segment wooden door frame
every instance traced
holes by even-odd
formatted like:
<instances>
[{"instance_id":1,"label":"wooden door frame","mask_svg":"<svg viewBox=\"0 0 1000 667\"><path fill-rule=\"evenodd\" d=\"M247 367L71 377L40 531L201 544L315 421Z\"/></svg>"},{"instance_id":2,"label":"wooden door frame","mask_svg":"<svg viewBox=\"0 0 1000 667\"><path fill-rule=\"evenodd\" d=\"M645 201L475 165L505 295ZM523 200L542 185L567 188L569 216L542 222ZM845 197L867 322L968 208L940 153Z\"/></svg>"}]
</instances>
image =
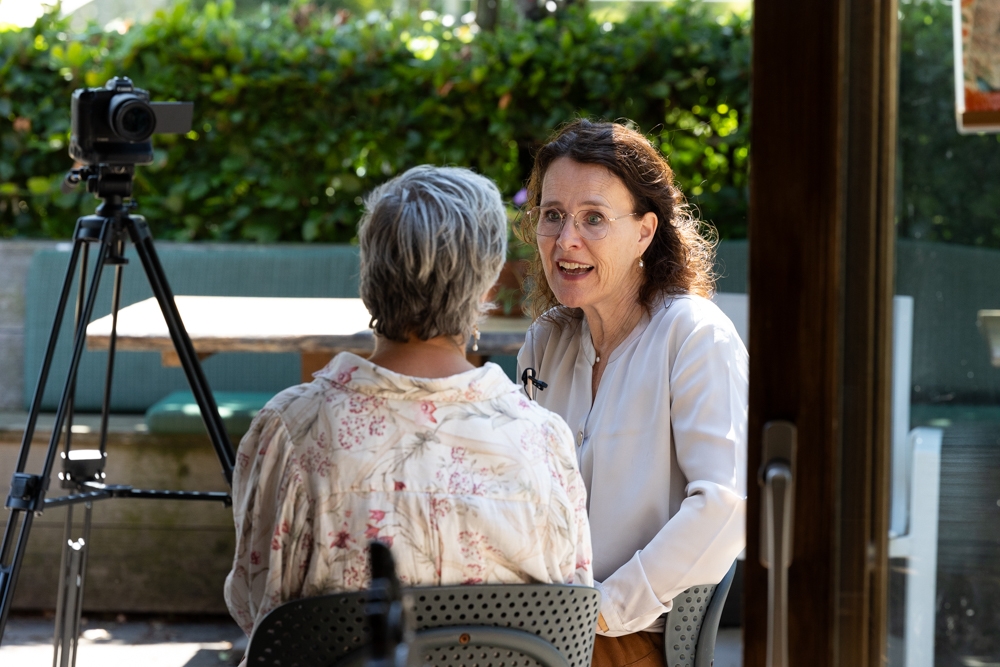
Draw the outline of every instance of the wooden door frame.
<instances>
[{"instance_id":1,"label":"wooden door frame","mask_svg":"<svg viewBox=\"0 0 1000 667\"><path fill-rule=\"evenodd\" d=\"M757 483L764 423L782 418L798 425L798 442L793 561L789 571L789 644L791 664L854 667L884 663L887 615L891 309L894 235L893 213L897 62L897 0L756 0L754 7L749 243L750 345L750 389L747 556L744 587L744 666L765 667L767 632L767 571L760 563L760 490Z\"/></svg>"}]
</instances>

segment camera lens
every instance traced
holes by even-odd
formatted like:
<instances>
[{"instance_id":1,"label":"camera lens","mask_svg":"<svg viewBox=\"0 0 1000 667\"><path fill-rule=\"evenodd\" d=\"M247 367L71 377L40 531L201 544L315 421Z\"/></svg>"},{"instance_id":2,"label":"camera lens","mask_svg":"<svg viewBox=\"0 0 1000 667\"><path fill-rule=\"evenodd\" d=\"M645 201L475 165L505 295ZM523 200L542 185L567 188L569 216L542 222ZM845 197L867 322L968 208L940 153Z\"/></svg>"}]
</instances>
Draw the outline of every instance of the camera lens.
<instances>
[{"instance_id":1,"label":"camera lens","mask_svg":"<svg viewBox=\"0 0 1000 667\"><path fill-rule=\"evenodd\" d=\"M124 140L132 142L146 141L154 132L156 120L153 110L146 101L132 94L115 95L109 106L109 118L111 129Z\"/></svg>"}]
</instances>

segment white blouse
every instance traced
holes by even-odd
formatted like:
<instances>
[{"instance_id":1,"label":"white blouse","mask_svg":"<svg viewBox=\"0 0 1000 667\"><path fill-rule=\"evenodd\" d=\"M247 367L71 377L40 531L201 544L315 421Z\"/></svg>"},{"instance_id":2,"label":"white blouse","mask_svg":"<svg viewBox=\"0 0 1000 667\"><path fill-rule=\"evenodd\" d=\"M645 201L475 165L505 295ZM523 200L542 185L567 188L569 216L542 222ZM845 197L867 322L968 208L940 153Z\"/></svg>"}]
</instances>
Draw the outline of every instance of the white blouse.
<instances>
[{"instance_id":1,"label":"white blouse","mask_svg":"<svg viewBox=\"0 0 1000 667\"><path fill-rule=\"evenodd\" d=\"M592 371L596 356L586 318L568 321L561 329L543 316L532 325L518 359L518 376L528 366L549 386L535 395L538 403L565 418L576 437L577 456L587 490L593 549L594 576L602 593L602 614L610 630L600 634L615 636L638 631L663 631L659 616L669 610L671 599L690 586L719 582L744 547L747 452L748 354L732 323L710 300L695 296L676 296L653 310L611 354L592 404Z\"/></svg>"},{"instance_id":2,"label":"white blouse","mask_svg":"<svg viewBox=\"0 0 1000 667\"><path fill-rule=\"evenodd\" d=\"M309 383L290 388L274 397L257 416L239 447L232 488L237 541L233 566L225 585L225 598L232 615L248 634L268 611L290 599L368 586L368 542L377 539L391 546L400 580L406 586L490 583L593 583L584 487L577 468L572 437L563 420L529 401L495 364L445 378L423 379L397 374L349 353L340 353Z\"/></svg>"}]
</instances>

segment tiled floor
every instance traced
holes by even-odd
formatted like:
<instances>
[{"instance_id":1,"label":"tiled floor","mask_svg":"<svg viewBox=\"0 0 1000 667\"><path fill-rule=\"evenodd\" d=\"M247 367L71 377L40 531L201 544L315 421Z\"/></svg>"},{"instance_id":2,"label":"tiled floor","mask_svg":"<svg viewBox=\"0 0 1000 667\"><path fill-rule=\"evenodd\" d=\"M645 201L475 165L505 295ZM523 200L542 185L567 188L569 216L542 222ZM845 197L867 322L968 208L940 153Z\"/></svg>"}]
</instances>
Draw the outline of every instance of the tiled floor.
<instances>
[{"instance_id":1,"label":"tiled floor","mask_svg":"<svg viewBox=\"0 0 1000 667\"><path fill-rule=\"evenodd\" d=\"M227 667L237 664L246 647L246 638L236 624L220 619L215 621L192 623L169 623L152 620L128 621L123 622L90 620L84 626L79 644L77 667ZM53 623L50 619L14 617L9 620L0 650L0 665L14 667L50 667L53 658L52 639ZM715 667L741 667L741 632L739 628L720 630L716 646Z\"/></svg>"},{"instance_id":2,"label":"tiled floor","mask_svg":"<svg viewBox=\"0 0 1000 667\"><path fill-rule=\"evenodd\" d=\"M221 619L215 621L192 623L168 623L152 620L116 622L90 620L83 626L78 651L77 667L220 667L237 664L246 646L246 636L234 623ZM53 659L52 637L54 625L51 619L12 617L8 622L0 651L0 665L15 667L50 667Z\"/></svg>"}]
</instances>

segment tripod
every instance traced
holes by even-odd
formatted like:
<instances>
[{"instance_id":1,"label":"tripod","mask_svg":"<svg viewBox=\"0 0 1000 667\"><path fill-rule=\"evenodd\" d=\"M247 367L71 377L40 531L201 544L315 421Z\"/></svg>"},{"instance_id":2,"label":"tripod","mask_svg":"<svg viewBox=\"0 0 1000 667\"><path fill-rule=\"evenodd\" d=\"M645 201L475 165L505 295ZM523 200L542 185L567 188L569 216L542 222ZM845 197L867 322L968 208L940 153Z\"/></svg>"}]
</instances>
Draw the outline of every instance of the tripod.
<instances>
[{"instance_id":1,"label":"tripod","mask_svg":"<svg viewBox=\"0 0 1000 667\"><path fill-rule=\"evenodd\" d=\"M134 167L99 165L71 171L66 182L73 184L86 179L88 190L103 200L96 213L77 219L70 259L21 444L18 460L5 506L10 512L0 548L0 642L5 628L34 517L47 508L68 505L57 599L54 667L75 666L93 502L108 498L144 498L182 500L211 500L231 504L229 493L146 490L105 483L106 446L123 266L129 261L124 256L126 240L134 245L154 295L159 304L181 364L196 399L227 483L231 485L235 457L230 440L196 353L183 324L153 244L151 233L144 217L128 214L135 204L124 200L131 197ZM114 266L111 331L100 424L99 450L71 449L72 421L77 372L85 343L86 328L93 311L104 266ZM78 264L80 273L71 359L62 390L42 471L38 474L24 472L73 279ZM70 490L70 494L46 499L49 481L63 434L61 487ZM84 504L83 532L74 540L73 506ZM91 244L96 244L93 273L87 286L87 266Z\"/></svg>"}]
</instances>

